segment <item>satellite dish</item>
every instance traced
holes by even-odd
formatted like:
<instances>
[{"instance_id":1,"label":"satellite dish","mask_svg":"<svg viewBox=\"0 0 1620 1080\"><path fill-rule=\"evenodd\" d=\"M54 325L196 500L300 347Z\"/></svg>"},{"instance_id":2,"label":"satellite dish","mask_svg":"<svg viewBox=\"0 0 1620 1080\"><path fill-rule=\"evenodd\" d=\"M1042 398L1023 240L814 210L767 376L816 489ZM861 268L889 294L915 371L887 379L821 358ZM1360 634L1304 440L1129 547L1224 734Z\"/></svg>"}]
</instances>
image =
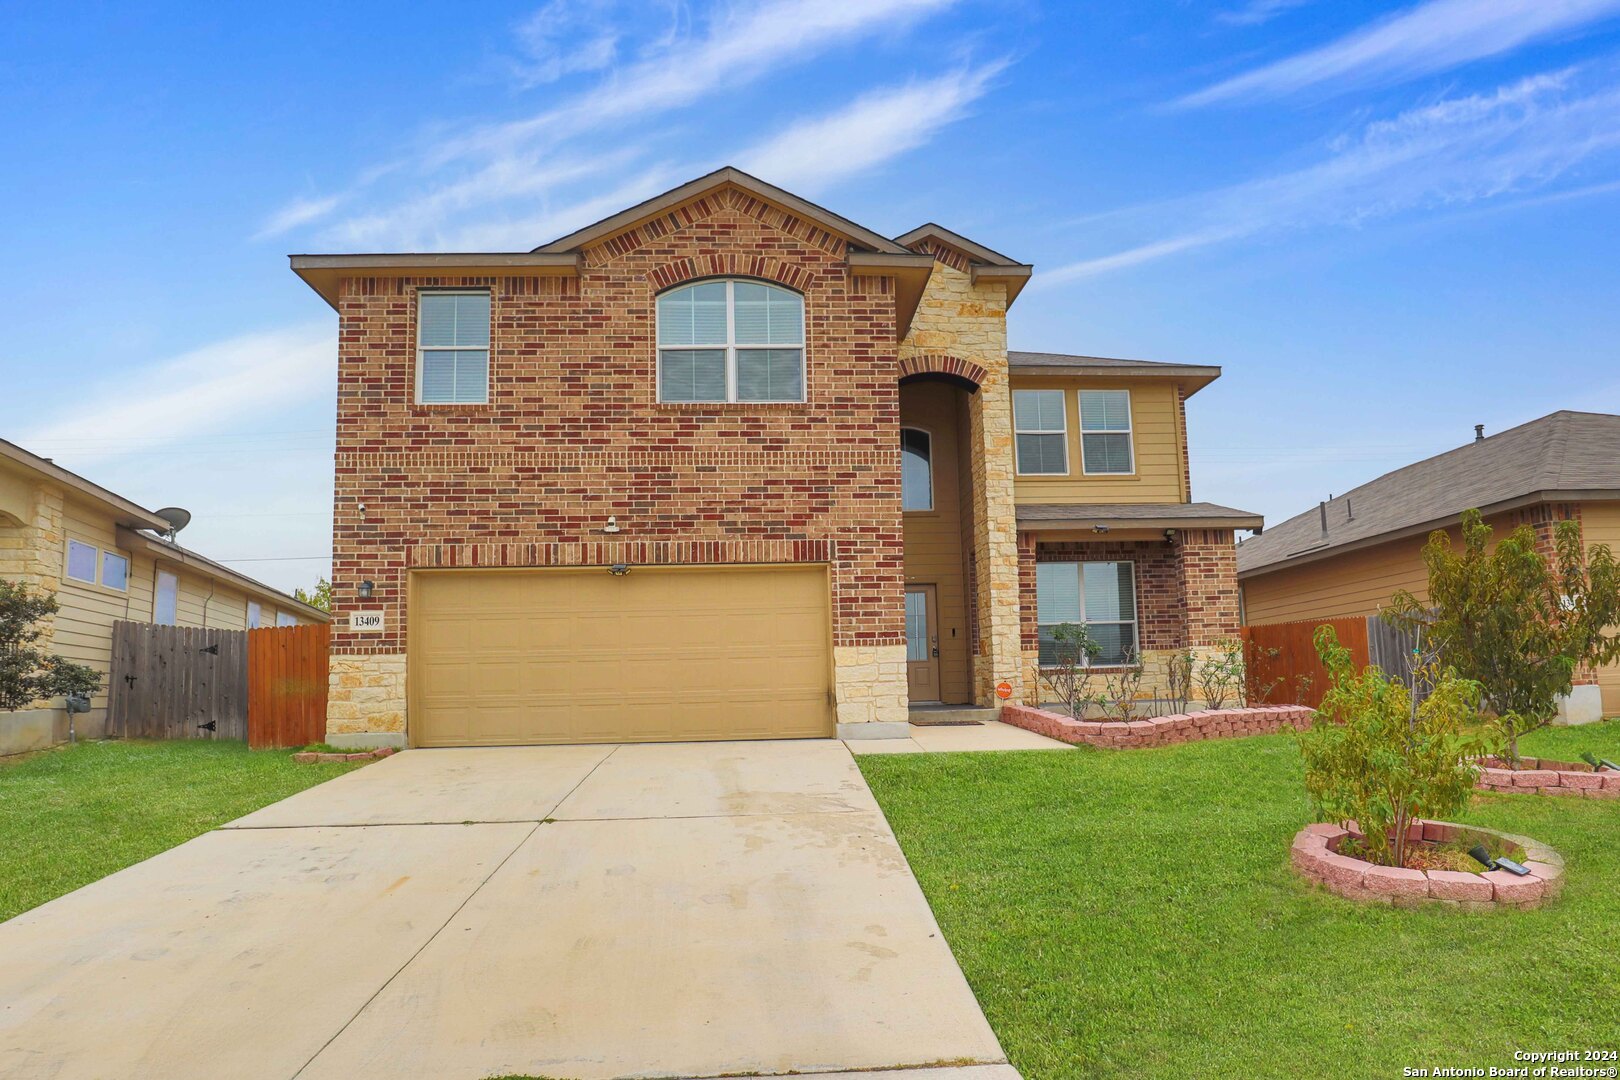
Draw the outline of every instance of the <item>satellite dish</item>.
<instances>
[{"instance_id":1,"label":"satellite dish","mask_svg":"<svg viewBox=\"0 0 1620 1080\"><path fill-rule=\"evenodd\" d=\"M192 516L190 512L182 508L176 507L167 507L154 511L155 516L163 519L169 523L170 527L166 534L171 541L175 535L190 523Z\"/></svg>"}]
</instances>

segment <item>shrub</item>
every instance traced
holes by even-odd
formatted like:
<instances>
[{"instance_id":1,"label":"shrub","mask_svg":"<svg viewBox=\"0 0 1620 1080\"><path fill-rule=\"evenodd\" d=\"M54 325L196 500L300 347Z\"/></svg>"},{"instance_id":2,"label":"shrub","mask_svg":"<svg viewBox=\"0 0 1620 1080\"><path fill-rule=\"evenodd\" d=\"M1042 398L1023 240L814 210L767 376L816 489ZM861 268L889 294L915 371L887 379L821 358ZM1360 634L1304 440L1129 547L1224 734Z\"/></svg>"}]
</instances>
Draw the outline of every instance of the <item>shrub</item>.
<instances>
[{"instance_id":1,"label":"shrub","mask_svg":"<svg viewBox=\"0 0 1620 1080\"><path fill-rule=\"evenodd\" d=\"M1579 526L1573 521L1559 521L1553 528L1553 559L1538 551L1536 533L1526 524L1490 548L1493 532L1476 509L1463 514L1460 551L1444 531L1432 533L1422 553L1428 572L1428 600L1422 603L1405 590L1395 596L1386 615L1397 624L1420 632L1437 648L1445 664L1482 687L1483 705L1503 729L1509 757L1517 761L1517 737L1547 724L1556 716L1559 697L1570 693L1575 672L1581 667L1606 665L1620 657L1620 567L1604 544L1584 551Z\"/></svg>"},{"instance_id":2,"label":"shrub","mask_svg":"<svg viewBox=\"0 0 1620 1080\"><path fill-rule=\"evenodd\" d=\"M1492 748L1478 726L1479 685L1446 669L1424 673L1434 686L1427 698L1415 706L1408 688L1372 665L1359 672L1331 626L1320 626L1313 641L1332 682L1309 730L1298 734L1305 765L1306 786L1314 807L1324 821L1356 820L1364 834L1370 861L1397 866L1406 866L1408 824L1417 818L1447 818L1466 805L1478 774L1475 759Z\"/></svg>"},{"instance_id":3,"label":"shrub","mask_svg":"<svg viewBox=\"0 0 1620 1080\"><path fill-rule=\"evenodd\" d=\"M39 649L34 644L43 635L39 623L59 610L54 596L33 592L26 585L0 579L0 710L21 709L36 701L63 695L91 695L100 688L101 676L91 668L73 663Z\"/></svg>"},{"instance_id":4,"label":"shrub","mask_svg":"<svg viewBox=\"0 0 1620 1080\"><path fill-rule=\"evenodd\" d=\"M1082 720L1093 699L1089 692L1089 662L1101 649L1083 624L1066 623L1053 628L1052 636L1057 645L1056 664L1040 668L1040 678L1047 682L1073 718Z\"/></svg>"},{"instance_id":5,"label":"shrub","mask_svg":"<svg viewBox=\"0 0 1620 1080\"><path fill-rule=\"evenodd\" d=\"M1228 698L1238 702L1244 702L1245 668L1242 642L1238 639L1228 638L1216 643L1215 652L1204 659L1197 672L1197 681L1200 694L1207 708L1217 710L1225 708Z\"/></svg>"}]
</instances>

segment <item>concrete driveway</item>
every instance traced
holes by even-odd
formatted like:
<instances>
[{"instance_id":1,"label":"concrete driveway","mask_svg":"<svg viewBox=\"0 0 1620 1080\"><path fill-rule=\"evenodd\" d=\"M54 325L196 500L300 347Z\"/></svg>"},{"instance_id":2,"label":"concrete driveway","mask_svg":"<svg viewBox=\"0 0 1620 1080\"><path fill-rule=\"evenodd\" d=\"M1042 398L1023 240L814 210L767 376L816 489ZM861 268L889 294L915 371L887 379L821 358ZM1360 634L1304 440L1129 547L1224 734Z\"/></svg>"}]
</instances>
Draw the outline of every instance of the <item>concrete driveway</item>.
<instances>
[{"instance_id":1,"label":"concrete driveway","mask_svg":"<svg viewBox=\"0 0 1620 1080\"><path fill-rule=\"evenodd\" d=\"M0 925L0 1074L7 1077L478 1078L510 1074L588 1078L873 1070L933 1066L924 1076L1016 1079L955 963L887 825L844 747L832 741L413 750L323 784Z\"/></svg>"}]
</instances>

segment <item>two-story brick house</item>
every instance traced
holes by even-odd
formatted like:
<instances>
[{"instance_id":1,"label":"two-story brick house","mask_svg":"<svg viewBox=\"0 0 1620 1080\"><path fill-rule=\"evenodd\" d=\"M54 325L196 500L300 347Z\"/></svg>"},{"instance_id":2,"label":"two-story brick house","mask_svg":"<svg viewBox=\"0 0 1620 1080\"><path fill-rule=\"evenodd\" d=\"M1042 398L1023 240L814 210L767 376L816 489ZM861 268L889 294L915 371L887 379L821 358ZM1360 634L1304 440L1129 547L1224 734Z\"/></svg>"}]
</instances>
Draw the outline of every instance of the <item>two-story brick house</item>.
<instances>
[{"instance_id":1,"label":"two-story brick house","mask_svg":"<svg viewBox=\"0 0 1620 1080\"><path fill-rule=\"evenodd\" d=\"M1256 516L1190 501L1184 405L1219 369L1006 351L1006 315L1032 268L932 224L892 240L734 169L722 169L528 253L293 256L292 268L340 313L334 560L335 628L329 739L435 745L731 738L904 736L910 704L1035 698L1044 627L1082 619L1106 645L1098 663L1136 658L1152 667L1166 649L1209 646L1238 627L1232 530L1259 526Z\"/></svg>"}]
</instances>

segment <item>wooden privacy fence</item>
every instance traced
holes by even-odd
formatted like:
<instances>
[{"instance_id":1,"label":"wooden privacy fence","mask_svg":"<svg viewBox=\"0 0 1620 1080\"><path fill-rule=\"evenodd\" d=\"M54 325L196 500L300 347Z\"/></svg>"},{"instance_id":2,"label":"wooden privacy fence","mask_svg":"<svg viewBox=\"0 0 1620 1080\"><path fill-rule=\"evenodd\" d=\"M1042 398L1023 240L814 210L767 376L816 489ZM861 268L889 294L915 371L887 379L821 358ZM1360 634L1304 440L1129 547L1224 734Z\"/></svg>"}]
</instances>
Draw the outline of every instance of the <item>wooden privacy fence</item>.
<instances>
[{"instance_id":1,"label":"wooden privacy fence","mask_svg":"<svg viewBox=\"0 0 1620 1080\"><path fill-rule=\"evenodd\" d=\"M248 727L247 632L205 628L167 626L121 621L114 623L108 709L108 733L117 737L167 739L187 738L246 739Z\"/></svg>"},{"instance_id":2,"label":"wooden privacy fence","mask_svg":"<svg viewBox=\"0 0 1620 1080\"><path fill-rule=\"evenodd\" d=\"M168 626L120 621L114 624L108 707L108 734L115 737L165 739L199 738L246 740L253 749L302 746L324 739L327 695L329 627L323 624L247 631Z\"/></svg>"},{"instance_id":3,"label":"wooden privacy fence","mask_svg":"<svg viewBox=\"0 0 1620 1080\"><path fill-rule=\"evenodd\" d=\"M248 631L249 709L248 739L250 748L294 747L322 741L325 734L328 685L330 627L324 624Z\"/></svg>"},{"instance_id":4,"label":"wooden privacy fence","mask_svg":"<svg viewBox=\"0 0 1620 1080\"><path fill-rule=\"evenodd\" d=\"M1249 701L1261 704L1300 704L1318 708L1329 686L1329 677L1314 648L1314 634L1319 626L1331 625L1358 669L1373 663L1397 681L1413 686L1411 634L1376 616L1318 619L1245 627L1240 631L1243 642ZM1427 688L1418 686L1417 692L1421 698Z\"/></svg>"}]
</instances>

